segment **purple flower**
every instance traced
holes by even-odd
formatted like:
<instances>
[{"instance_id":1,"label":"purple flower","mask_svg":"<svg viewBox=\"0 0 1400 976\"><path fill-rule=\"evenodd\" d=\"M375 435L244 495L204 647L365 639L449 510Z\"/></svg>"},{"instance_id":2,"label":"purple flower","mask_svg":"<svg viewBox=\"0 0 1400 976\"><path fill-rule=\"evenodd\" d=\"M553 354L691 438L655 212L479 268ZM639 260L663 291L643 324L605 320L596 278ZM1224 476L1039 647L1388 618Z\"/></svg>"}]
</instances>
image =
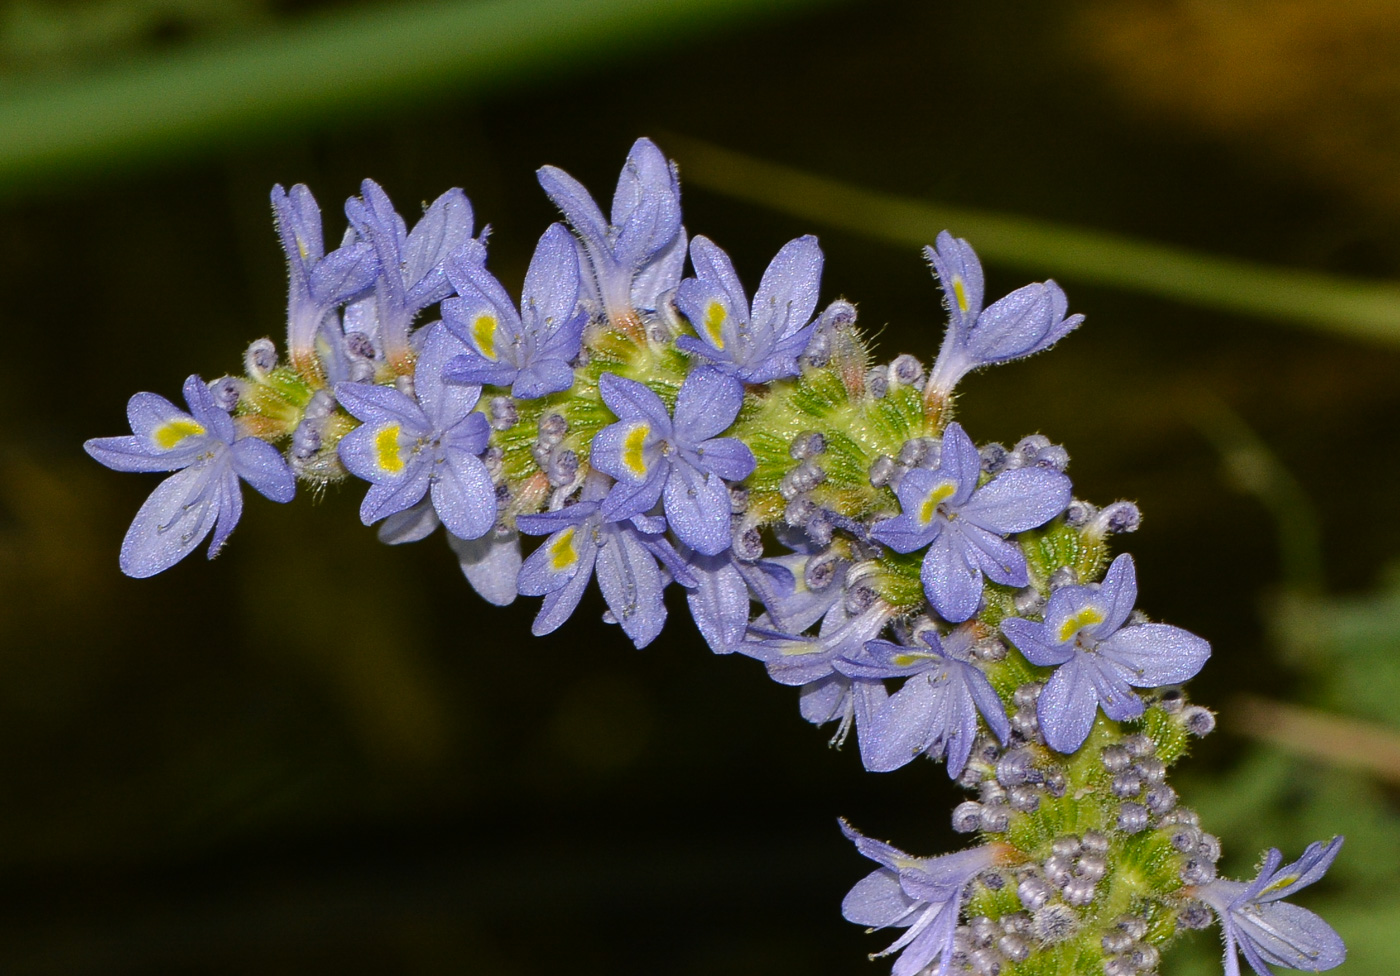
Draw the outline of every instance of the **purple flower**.
<instances>
[{"instance_id":1,"label":"purple flower","mask_svg":"<svg viewBox=\"0 0 1400 976\"><path fill-rule=\"evenodd\" d=\"M692 371L678 393L673 420L659 396L641 383L605 372L598 383L603 400L620 421L602 429L591 444L592 467L617 479L600 510L613 522L646 513L664 498L665 515L679 540L703 555L715 555L729 548L731 503L726 481L741 481L755 469L752 451L738 439L717 437L732 425L743 402L743 389L737 381L706 367Z\"/></svg>"},{"instance_id":2,"label":"purple flower","mask_svg":"<svg viewBox=\"0 0 1400 976\"><path fill-rule=\"evenodd\" d=\"M577 248L565 227L555 223L541 237L526 275L519 314L502 285L485 268L485 246L470 239L448 260L447 275L460 296L442 302L443 323L466 344L466 351L448 364L446 378L452 382L511 387L512 396L529 400L570 388L574 379L571 362L578 354L586 314L579 306L580 281Z\"/></svg>"},{"instance_id":3,"label":"purple flower","mask_svg":"<svg viewBox=\"0 0 1400 976\"><path fill-rule=\"evenodd\" d=\"M548 538L526 559L520 569L517 585L521 595L544 596L544 603L531 629L537 637L551 632L563 624L574 612L590 579L595 575L612 617L639 648L646 646L661 632L667 614L661 593L672 576L685 585L694 585L685 564L664 537L664 522L645 518L616 521L607 519L595 497L603 495L602 478L594 475L585 486L584 500L554 512L517 517L519 531L535 535L549 533Z\"/></svg>"},{"instance_id":4,"label":"purple flower","mask_svg":"<svg viewBox=\"0 0 1400 976\"><path fill-rule=\"evenodd\" d=\"M764 598L771 593L793 594L798 585L791 570L776 560L765 559L747 561L736 558L732 549L718 555L708 556L694 552L686 547L680 552L696 584L687 591L687 601L697 628L715 653L726 654L738 650L748 633L751 591ZM797 629L804 629L817 619L819 614Z\"/></svg>"},{"instance_id":5,"label":"purple flower","mask_svg":"<svg viewBox=\"0 0 1400 976\"><path fill-rule=\"evenodd\" d=\"M1226 976L1240 976L1237 948L1259 976L1274 976L1269 964L1314 972L1333 968L1345 961L1346 949L1339 935L1317 914L1280 900L1320 879L1332 863L1344 839L1337 836L1325 845L1319 842L1311 843L1298 861L1280 869L1281 853L1276 849L1269 850L1256 878L1249 883L1218 879L1194 889L1194 894L1211 906L1222 923L1225 943L1224 968Z\"/></svg>"},{"instance_id":6,"label":"purple flower","mask_svg":"<svg viewBox=\"0 0 1400 976\"><path fill-rule=\"evenodd\" d=\"M344 380L317 355L317 340L328 342L333 348L327 350L333 363L344 359L344 336L338 320L330 321L334 308L369 290L379 273L377 253L368 243L352 239L328 255L324 252L321 213L308 187L297 183L287 192L279 185L274 186L271 196L276 226L288 262L289 276L287 322L287 347L293 366L304 376L329 378L332 383Z\"/></svg>"},{"instance_id":7,"label":"purple flower","mask_svg":"<svg viewBox=\"0 0 1400 976\"><path fill-rule=\"evenodd\" d=\"M578 181L553 165L542 167L537 173L540 184L575 232L584 258L584 296L592 311L614 329L640 336L639 313L655 312L664 294L675 287L682 275L687 239L681 223L679 184L674 167L650 140L643 138L634 143L617 184L609 223L589 193Z\"/></svg>"},{"instance_id":8,"label":"purple flower","mask_svg":"<svg viewBox=\"0 0 1400 976\"><path fill-rule=\"evenodd\" d=\"M862 752L868 769L879 772L897 769L924 752L936 759L945 756L950 779L958 777L965 766L978 730L978 711L1003 744L1009 740L1010 725L1002 703L984 673L970 661L973 638L970 627L964 626L941 640L931 628L922 629L917 636L926 647L906 647L882 640L868 641L857 653L834 663L837 670L849 677L868 679L908 678L901 689L890 696L874 717L874 744Z\"/></svg>"},{"instance_id":9,"label":"purple flower","mask_svg":"<svg viewBox=\"0 0 1400 976\"><path fill-rule=\"evenodd\" d=\"M776 255L763 276L751 308L728 256L705 237L697 236L691 243L691 258L699 277L683 280L677 291L677 305L695 329L698 337L682 336L676 340L677 347L710 360L719 370L752 385L799 374L798 357L805 351L812 328L811 318L816 305L823 258L815 238L809 235L789 242Z\"/></svg>"},{"instance_id":10,"label":"purple flower","mask_svg":"<svg viewBox=\"0 0 1400 976\"><path fill-rule=\"evenodd\" d=\"M357 330L377 334L385 357L399 376L412 372L413 351L409 343L409 330L413 320L422 309L449 296L453 291L444 268L447 258L471 237L474 223L471 204L460 189L452 189L441 195L427 209L410 233L380 185L367 178L362 184L362 197L347 200L345 211L357 234L372 246L379 259L379 273L372 298L351 316Z\"/></svg>"},{"instance_id":11,"label":"purple flower","mask_svg":"<svg viewBox=\"0 0 1400 976\"><path fill-rule=\"evenodd\" d=\"M945 231L938 235L936 248L925 248L925 255L938 277L949 309L949 325L943 343L927 384L928 393L947 396L965 374L981 366L1022 358L1047 349L1084 320L1080 314L1065 318L1068 304L1062 289L1052 280L1024 286L983 309L983 275L980 262L969 244Z\"/></svg>"},{"instance_id":12,"label":"purple flower","mask_svg":"<svg viewBox=\"0 0 1400 976\"><path fill-rule=\"evenodd\" d=\"M479 456L487 446L490 429L484 416L472 410L480 396L480 387L445 384L440 376L446 361L462 350L456 339L439 324L425 330L415 378L416 399L392 387L343 382L335 388L336 398L362 424L339 441L339 459L350 472L372 483L359 511L365 525L410 508L429 494L436 513L450 533L464 539L479 538L495 525L497 510L493 481Z\"/></svg>"},{"instance_id":13,"label":"purple flower","mask_svg":"<svg viewBox=\"0 0 1400 976\"><path fill-rule=\"evenodd\" d=\"M932 858L915 858L888 844L865 837L843 820L841 829L863 855L882 866L855 885L842 902L842 915L849 921L875 929L901 927L907 931L877 956L899 953L892 970L894 976L915 976L926 971L932 976L942 976L949 971L965 888L976 876L997 864L1003 856L1004 845L994 844Z\"/></svg>"},{"instance_id":14,"label":"purple flower","mask_svg":"<svg viewBox=\"0 0 1400 976\"><path fill-rule=\"evenodd\" d=\"M983 575L1000 584L1019 587L1028 585L1028 570L1021 548L1002 537L1042 525L1069 505L1071 494L1070 479L1055 470L1029 467L1005 472L978 488L981 460L973 442L958 423L949 424L943 435L939 468L915 469L904 475L895 491L903 514L876 524L870 536L903 554L928 546L920 574L927 597L936 611L949 622L961 622L976 614L981 596Z\"/></svg>"},{"instance_id":15,"label":"purple flower","mask_svg":"<svg viewBox=\"0 0 1400 976\"><path fill-rule=\"evenodd\" d=\"M823 616L817 636L782 633L756 628L752 632L762 639L745 641L734 649L765 663L770 677L782 684L801 687L799 705L802 716L816 726L836 721L839 725L831 741L835 744L843 743L853 725L857 730L863 761L874 742L870 735L873 717L886 700L884 684L879 680L847 676L836 669L838 660L857 653L864 644L876 637L895 613L889 605L877 599L861 612L849 613L845 600L837 600Z\"/></svg>"},{"instance_id":16,"label":"purple flower","mask_svg":"<svg viewBox=\"0 0 1400 976\"><path fill-rule=\"evenodd\" d=\"M516 580L522 561L519 532L498 522L491 531L475 539L463 539L449 532L446 540L457 556L464 576L475 592L488 602L498 606L510 605L517 595ZM377 533L379 540L389 546L419 541L434 532L441 523L430 497L425 497L412 506L385 518Z\"/></svg>"},{"instance_id":17,"label":"purple flower","mask_svg":"<svg viewBox=\"0 0 1400 976\"><path fill-rule=\"evenodd\" d=\"M127 415L134 435L91 439L83 446L94 459L114 470L137 472L176 471L160 484L140 508L123 541L119 561L124 574L144 579L168 568L189 554L213 530L208 556L215 557L240 519L242 508L240 477L270 500L286 503L295 495L295 479L280 452L257 437L238 437L231 416L217 406L205 382L192 374L182 388L190 411L186 413L156 393L138 393L128 401Z\"/></svg>"},{"instance_id":18,"label":"purple flower","mask_svg":"<svg viewBox=\"0 0 1400 976\"><path fill-rule=\"evenodd\" d=\"M1115 558L1101 584L1063 586L1051 594L1040 623L1013 617L1002 621L1002 630L1032 665L1057 667L1038 699L1038 717L1049 747L1066 754L1075 752L1087 738L1100 704L1108 717L1118 722L1142 715L1144 704L1128 687L1155 687L1182 682L1196 675L1210 655L1209 643L1183 629L1163 624L1125 624L1135 604L1137 593L1134 563L1129 553Z\"/></svg>"}]
</instances>

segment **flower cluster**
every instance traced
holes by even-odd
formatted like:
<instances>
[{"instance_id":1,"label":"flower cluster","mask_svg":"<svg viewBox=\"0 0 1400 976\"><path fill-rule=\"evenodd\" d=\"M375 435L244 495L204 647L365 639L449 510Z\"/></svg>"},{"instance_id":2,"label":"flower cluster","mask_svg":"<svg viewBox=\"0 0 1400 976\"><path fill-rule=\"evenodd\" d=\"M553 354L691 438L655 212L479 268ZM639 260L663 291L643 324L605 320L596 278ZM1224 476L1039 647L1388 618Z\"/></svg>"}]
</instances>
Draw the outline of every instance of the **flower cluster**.
<instances>
[{"instance_id":1,"label":"flower cluster","mask_svg":"<svg viewBox=\"0 0 1400 976\"><path fill-rule=\"evenodd\" d=\"M945 295L949 324L932 370L909 354L876 366L848 301L819 306L823 255L813 236L789 241L772 260L750 300L728 255L706 237L686 237L676 167L647 139L633 146L606 217L586 189L559 168L541 168L539 182L565 218L541 236L517 300L492 271L466 195L450 189L410 229L372 180L344 206L349 225L338 248L325 252L319 208L305 186L273 189L273 210L290 272L285 362L266 338L248 348L243 376L185 383L188 414L154 393L131 398L131 436L88 441L94 458L121 471L175 471L140 509L122 547L121 569L145 577L171 567L213 532L212 558L241 515L240 478L273 501L289 502L297 479L314 486L351 477L367 482L360 518L390 544L419 541L442 527L470 584L491 604L542 596L534 633L560 628L595 579L612 621L640 648L662 632L667 586L682 587L695 624L714 652L758 659L776 682L799 688L800 714L815 725L835 723L834 744L854 733L865 768L885 773L925 755L977 796L953 810L955 829L980 835L980 845L944 857L916 858L842 827L877 869L846 896L845 917L873 928L899 927L894 974L1047 972L1040 959L1098 960L1106 974L1150 973L1177 932L1220 918L1231 975L1237 949L1262 976L1270 963L1318 970L1339 964L1345 950L1319 917L1278 900L1322 875L1339 840L1278 873L1276 851L1253 884L1215 878L1219 846L1166 782L1167 770L1214 721L1179 689L1210 657L1206 641L1137 611L1136 567L1127 553L1109 561L1108 538L1137 528L1139 512L1127 501L1100 508L1074 497L1066 450L1042 435L982 446L953 418L955 385L971 370L1044 351L1081 323L1054 281L1028 285L984 307L983 272L970 245L944 232L927 254Z\"/></svg>"}]
</instances>

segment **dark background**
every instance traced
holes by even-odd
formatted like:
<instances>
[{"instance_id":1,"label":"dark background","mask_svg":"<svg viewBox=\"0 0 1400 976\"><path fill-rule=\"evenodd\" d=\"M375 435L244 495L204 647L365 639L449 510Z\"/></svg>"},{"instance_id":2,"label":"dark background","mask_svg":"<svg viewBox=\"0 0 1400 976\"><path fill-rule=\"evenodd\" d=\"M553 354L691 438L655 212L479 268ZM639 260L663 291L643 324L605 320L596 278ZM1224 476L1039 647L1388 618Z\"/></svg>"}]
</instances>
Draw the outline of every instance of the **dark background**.
<instances>
[{"instance_id":1,"label":"dark background","mask_svg":"<svg viewBox=\"0 0 1400 976\"><path fill-rule=\"evenodd\" d=\"M1204 4L1119 0L960 4L916 0L828 5L651 42L484 92L446 92L276 129L208 152L182 148L107 172L101 164L9 193L0 220L5 363L0 430L0 968L9 973L885 973L861 956L885 944L839 919L840 897L868 868L836 831L837 815L919 854L951 849L948 813L958 798L937 766L863 775L853 750L833 751L754 661L712 658L674 599L669 632L641 653L603 624L596 594L558 634L530 639L534 600L496 610L472 595L442 539L386 548L355 517L361 489L352 482L282 508L248 493L243 523L217 562L197 555L152 581L125 580L115 566L121 533L156 479L107 472L80 451L85 437L123 433L125 398L141 389L176 397L184 376L237 371L247 341L282 332L285 275L266 204L272 182L310 184L338 236L340 202L370 175L410 214L449 186L463 186L492 233L492 269L513 288L553 211L532 178L542 163L562 165L606 201L632 140L684 135L890 193L1126 233L1207 253L1384 280L1400 270L1400 7L1362 1ZM1400 344L1362 341L1061 279L1087 324L1052 353L968 379L960 417L976 439L1008 442L1038 430L1067 446L1080 497L1139 501L1145 525L1131 538L1148 612L1210 638L1216 654L1191 693L1222 712L1222 728L1187 765L1185 800L1207 806L1256 751L1228 708L1240 691L1343 710L1305 659L1280 653L1269 622L1300 584L1280 563L1280 522L1221 469L1220 416L1256 433L1265 467L1297 477L1290 515L1323 540L1311 576L1331 598L1366 600L1400 544ZM44 81L367 6L363 3L0 3L0 53L8 79ZM940 296L916 251L810 225L687 187L686 226L726 246L750 288L784 240L816 230L827 256L822 299L852 298L886 358L908 350L930 359L941 336ZM1227 838L1226 870L1245 875L1258 849L1295 840L1261 813ZM1394 843L1394 803L1383 782L1362 776L1335 795L1364 798L1379 851ZM1334 773L1272 752L1291 797ZM1392 876L1366 876L1367 910L1392 905ZM990 264L989 299L1032 277ZM1328 898L1345 907L1352 895L1344 855ZM1391 971L1353 947L1352 973ZM1193 946L1210 963L1214 935Z\"/></svg>"}]
</instances>

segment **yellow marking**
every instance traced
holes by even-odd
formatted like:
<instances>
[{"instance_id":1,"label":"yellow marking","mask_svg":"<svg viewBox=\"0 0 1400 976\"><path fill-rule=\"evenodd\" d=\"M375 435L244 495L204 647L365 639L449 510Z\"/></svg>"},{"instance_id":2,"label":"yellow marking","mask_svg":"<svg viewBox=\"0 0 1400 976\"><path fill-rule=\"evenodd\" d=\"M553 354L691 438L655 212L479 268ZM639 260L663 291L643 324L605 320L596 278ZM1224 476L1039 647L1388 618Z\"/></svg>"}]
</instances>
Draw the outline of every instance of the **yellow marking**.
<instances>
[{"instance_id":1,"label":"yellow marking","mask_svg":"<svg viewBox=\"0 0 1400 976\"><path fill-rule=\"evenodd\" d=\"M390 424L380 429L375 436L375 444L379 466L388 473L397 473L403 470L405 463L400 454L399 437L400 425Z\"/></svg>"},{"instance_id":2,"label":"yellow marking","mask_svg":"<svg viewBox=\"0 0 1400 976\"><path fill-rule=\"evenodd\" d=\"M956 303L960 311L967 312L969 308L969 303L968 298L963 280L961 276L954 276L952 284Z\"/></svg>"},{"instance_id":3,"label":"yellow marking","mask_svg":"<svg viewBox=\"0 0 1400 976\"><path fill-rule=\"evenodd\" d=\"M644 455L645 442L650 430L649 424L641 423L634 427L625 437L622 458L625 465L637 478L644 478L648 471Z\"/></svg>"},{"instance_id":4,"label":"yellow marking","mask_svg":"<svg viewBox=\"0 0 1400 976\"><path fill-rule=\"evenodd\" d=\"M176 446L188 437L201 435L205 433L205 428L193 419L171 420L155 430L152 436L157 445L161 448L168 450Z\"/></svg>"},{"instance_id":5,"label":"yellow marking","mask_svg":"<svg viewBox=\"0 0 1400 976\"><path fill-rule=\"evenodd\" d=\"M824 649L820 642L811 641L785 647L779 652L784 656L798 656L824 652Z\"/></svg>"},{"instance_id":6,"label":"yellow marking","mask_svg":"<svg viewBox=\"0 0 1400 976\"><path fill-rule=\"evenodd\" d=\"M474 320L472 330L472 335L481 354L492 361L497 361L499 355L495 345L495 336L498 326L497 320L492 316L483 313Z\"/></svg>"},{"instance_id":7,"label":"yellow marking","mask_svg":"<svg viewBox=\"0 0 1400 976\"><path fill-rule=\"evenodd\" d=\"M1283 889L1297 881L1300 875L1296 874L1281 876L1266 887L1256 896L1256 900L1263 896Z\"/></svg>"},{"instance_id":8,"label":"yellow marking","mask_svg":"<svg viewBox=\"0 0 1400 976\"><path fill-rule=\"evenodd\" d=\"M920 662L928 659L929 655L914 653L897 654L893 659L893 663L898 667L908 667Z\"/></svg>"},{"instance_id":9,"label":"yellow marking","mask_svg":"<svg viewBox=\"0 0 1400 976\"><path fill-rule=\"evenodd\" d=\"M1105 619L1103 615L1096 607L1086 607L1070 618L1061 627L1059 633L1059 640L1063 642L1071 639L1082 629L1101 623Z\"/></svg>"},{"instance_id":10,"label":"yellow marking","mask_svg":"<svg viewBox=\"0 0 1400 976\"><path fill-rule=\"evenodd\" d=\"M575 527L569 527L563 531L550 547L549 551L551 568L556 572L564 571L577 563L578 559L578 553L573 543L575 532Z\"/></svg>"},{"instance_id":11,"label":"yellow marking","mask_svg":"<svg viewBox=\"0 0 1400 976\"><path fill-rule=\"evenodd\" d=\"M933 488L920 507L918 516L921 526L926 527L931 523L937 511L938 506L952 496L956 491L956 484L952 482L945 482Z\"/></svg>"},{"instance_id":12,"label":"yellow marking","mask_svg":"<svg viewBox=\"0 0 1400 976\"><path fill-rule=\"evenodd\" d=\"M723 327L727 319L727 313L723 305L717 301L711 301L706 308L703 324L705 330L715 348L722 351L725 345L722 332Z\"/></svg>"}]
</instances>

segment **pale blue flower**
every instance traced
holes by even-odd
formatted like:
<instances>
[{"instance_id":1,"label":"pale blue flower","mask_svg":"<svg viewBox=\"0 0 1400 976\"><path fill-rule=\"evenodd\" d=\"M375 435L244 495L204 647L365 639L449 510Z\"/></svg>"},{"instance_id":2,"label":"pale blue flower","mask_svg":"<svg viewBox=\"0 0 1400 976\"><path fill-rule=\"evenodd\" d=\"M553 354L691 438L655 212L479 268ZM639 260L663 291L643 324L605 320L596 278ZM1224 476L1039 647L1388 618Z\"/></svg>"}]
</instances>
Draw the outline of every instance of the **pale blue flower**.
<instances>
[{"instance_id":1,"label":"pale blue flower","mask_svg":"<svg viewBox=\"0 0 1400 976\"><path fill-rule=\"evenodd\" d=\"M1029 662L1038 666L1057 667L1038 698L1039 726L1051 748L1066 754L1076 751L1088 736L1100 704L1108 717L1118 722L1141 716L1145 707L1130 687L1158 687L1183 682L1197 674L1211 653L1208 642L1182 629L1170 625L1145 623L1125 625L1136 601L1137 589L1133 559L1126 552L1115 559L1101 583L1063 586L1050 594L1041 623L1014 617L1002 621L1002 629Z\"/></svg>"},{"instance_id":2,"label":"pale blue flower","mask_svg":"<svg viewBox=\"0 0 1400 976\"><path fill-rule=\"evenodd\" d=\"M857 652L835 662L835 668L847 677L869 679L907 679L901 689L890 696L872 719L874 744L861 752L867 769L883 773L901 767L922 753L936 759L945 757L949 778L958 778L966 764L979 727L978 712L1003 744L1009 740L1010 726L1003 704L983 672L973 663L971 651L974 640L970 627L964 626L942 639L930 628L920 630L918 637L924 647L901 646L881 639L867 642Z\"/></svg>"},{"instance_id":3,"label":"pale blue flower","mask_svg":"<svg viewBox=\"0 0 1400 976\"><path fill-rule=\"evenodd\" d=\"M604 372L598 385L603 400L620 421L601 429L591 444L592 467L617 479L600 509L609 520L620 520L649 512L659 500L664 500L665 517L679 540L702 554L715 555L729 548L731 503L726 481L741 481L752 472L756 463L752 451L737 439L718 436L732 425L744 400L740 383L706 367L692 371L679 391L673 418L658 395L641 383Z\"/></svg>"},{"instance_id":4,"label":"pale blue flower","mask_svg":"<svg viewBox=\"0 0 1400 976\"><path fill-rule=\"evenodd\" d=\"M983 274L979 260L969 244L945 231L938 235L936 247L925 248L925 255L937 274L949 312L949 325L926 387L929 394L948 395L965 374L981 366L1018 359L1047 349L1083 322L1082 314L1065 317L1068 303L1063 291L1053 280L1024 286L983 309Z\"/></svg>"},{"instance_id":5,"label":"pale blue flower","mask_svg":"<svg viewBox=\"0 0 1400 976\"><path fill-rule=\"evenodd\" d=\"M579 306L580 277L577 250L566 228L555 223L541 236L526 275L519 312L498 280L485 269L485 248L479 241L469 240L448 260L447 273L459 296L442 302L443 323L466 345L463 353L449 362L445 376L450 382L509 387L514 398L531 399L570 388L574 380L572 362L578 355L586 314Z\"/></svg>"},{"instance_id":6,"label":"pale blue flower","mask_svg":"<svg viewBox=\"0 0 1400 976\"><path fill-rule=\"evenodd\" d=\"M728 255L704 236L697 236L691 243L691 258L698 277L683 280L677 291L677 305L696 331L697 337L681 336L676 341L677 347L712 362L716 368L749 384L760 384L799 374L798 358L805 351L812 329L812 317L817 301L823 258L815 237L809 235L789 242L776 255L764 273L751 308Z\"/></svg>"},{"instance_id":7,"label":"pale blue flower","mask_svg":"<svg viewBox=\"0 0 1400 976\"><path fill-rule=\"evenodd\" d=\"M363 423L339 441L339 457L350 472L372 483L359 511L365 525L409 509L429 494L436 513L450 533L464 539L478 539L496 524L497 504L494 486L480 455L487 446L490 430L484 416L474 410L481 387L447 384L440 378L445 363L460 352L461 344L439 323L424 332L418 359L414 398L392 387L342 382L334 390L341 405Z\"/></svg>"},{"instance_id":8,"label":"pale blue flower","mask_svg":"<svg viewBox=\"0 0 1400 976\"><path fill-rule=\"evenodd\" d=\"M1335 931L1315 913L1280 900L1321 879L1340 850L1344 838L1336 837L1325 845L1319 842L1311 843L1299 860L1280 869L1282 855L1278 849L1269 850L1256 878L1249 883L1218 879L1191 890L1194 895L1209 904L1221 921L1225 940L1224 969L1226 976L1240 976L1237 949L1259 976L1274 976L1270 964L1312 972L1334 968L1346 960L1346 947Z\"/></svg>"},{"instance_id":9,"label":"pale blue flower","mask_svg":"<svg viewBox=\"0 0 1400 976\"><path fill-rule=\"evenodd\" d=\"M681 277L686 253L686 235L681 223L679 184L674 167L650 140L642 138L633 145L615 190L610 222L604 216L588 191L574 177L551 165L538 170L539 182L576 234L584 260L583 294L594 315L608 323L615 330L637 334L640 314L654 313L666 293L675 288Z\"/></svg>"},{"instance_id":10,"label":"pale blue flower","mask_svg":"<svg viewBox=\"0 0 1400 976\"><path fill-rule=\"evenodd\" d=\"M1003 537L1042 525L1063 510L1071 499L1071 483L1065 475L1052 469L1025 468L1004 472L980 488L981 459L976 447L960 425L951 422L943 434L939 466L932 470L917 468L906 473L895 490L903 514L876 524L870 536L902 554L927 547L920 574L926 594L936 612L950 622L961 622L975 615L980 602L983 575L1002 585L1025 587L1029 582L1026 560L1019 547Z\"/></svg>"},{"instance_id":11,"label":"pale blue flower","mask_svg":"<svg viewBox=\"0 0 1400 976\"><path fill-rule=\"evenodd\" d=\"M83 446L92 457L114 470L137 472L176 471L160 485L140 508L123 541L119 561L123 573L136 578L150 577L177 563L213 531L208 557L215 557L242 516L241 478L270 500L287 503L295 494L295 479L283 456L271 445L255 437L238 437L230 414L217 406L206 384L194 374L187 379L182 390L190 412L182 411L164 397L151 393L138 393L129 400L127 414L134 435L91 439Z\"/></svg>"},{"instance_id":12,"label":"pale blue flower","mask_svg":"<svg viewBox=\"0 0 1400 976\"><path fill-rule=\"evenodd\" d=\"M862 880L846 896L841 906L844 918L873 930L895 927L906 929L898 939L875 957L900 953L892 969L893 976L914 976L925 973L931 976L944 976L951 968L954 940L968 884L981 873L997 865L1002 855L1002 845L988 845L937 857L915 858L889 844L865 837L843 820L841 829L863 855L882 866Z\"/></svg>"}]
</instances>

